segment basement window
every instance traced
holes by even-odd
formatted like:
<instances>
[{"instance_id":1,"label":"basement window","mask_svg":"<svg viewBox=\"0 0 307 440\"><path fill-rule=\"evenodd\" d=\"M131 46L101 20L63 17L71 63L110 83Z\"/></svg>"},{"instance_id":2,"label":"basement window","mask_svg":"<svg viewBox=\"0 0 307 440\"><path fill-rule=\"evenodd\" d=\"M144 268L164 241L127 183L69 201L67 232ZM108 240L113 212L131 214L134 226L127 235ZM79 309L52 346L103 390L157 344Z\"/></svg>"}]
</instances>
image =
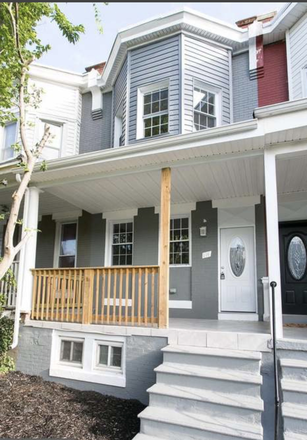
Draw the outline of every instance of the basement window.
<instances>
[{"instance_id":1,"label":"basement window","mask_svg":"<svg viewBox=\"0 0 307 440\"><path fill-rule=\"evenodd\" d=\"M83 342L70 340L62 340L61 342L60 361L63 362L75 363L76 364L82 365L83 347Z\"/></svg>"},{"instance_id":2,"label":"basement window","mask_svg":"<svg viewBox=\"0 0 307 440\"><path fill-rule=\"evenodd\" d=\"M117 370L122 370L122 343L116 343L110 344L104 343L102 344L98 343L97 356L97 367L101 368L105 368Z\"/></svg>"}]
</instances>

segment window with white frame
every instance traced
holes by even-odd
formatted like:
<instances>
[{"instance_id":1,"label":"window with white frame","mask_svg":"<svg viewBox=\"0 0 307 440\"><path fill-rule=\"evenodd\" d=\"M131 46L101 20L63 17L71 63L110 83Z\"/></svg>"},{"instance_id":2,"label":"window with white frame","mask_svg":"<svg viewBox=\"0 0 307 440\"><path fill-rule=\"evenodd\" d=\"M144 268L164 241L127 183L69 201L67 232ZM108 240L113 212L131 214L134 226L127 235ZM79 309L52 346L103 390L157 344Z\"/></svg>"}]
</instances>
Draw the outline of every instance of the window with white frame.
<instances>
[{"instance_id":1,"label":"window with white frame","mask_svg":"<svg viewBox=\"0 0 307 440\"><path fill-rule=\"evenodd\" d=\"M123 343L118 343L105 342L97 344L97 355L96 366L99 368L104 368L118 370L122 370L122 362L123 356L122 358Z\"/></svg>"},{"instance_id":2,"label":"window with white frame","mask_svg":"<svg viewBox=\"0 0 307 440\"><path fill-rule=\"evenodd\" d=\"M211 91L202 87L194 86L193 100L194 104L194 127L196 131L214 127L218 125L217 122L217 95Z\"/></svg>"},{"instance_id":3,"label":"window with white frame","mask_svg":"<svg viewBox=\"0 0 307 440\"><path fill-rule=\"evenodd\" d=\"M146 138L168 133L169 129L169 106L168 102L169 92L168 87L164 87L162 88L158 88L152 91L145 92L143 96L143 136Z\"/></svg>"},{"instance_id":4,"label":"window with white frame","mask_svg":"<svg viewBox=\"0 0 307 440\"><path fill-rule=\"evenodd\" d=\"M171 218L170 225L170 265L190 265L190 218L187 216L179 216Z\"/></svg>"},{"instance_id":5,"label":"window with white frame","mask_svg":"<svg viewBox=\"0 0 307 440\"><path fill-rule=\"evenodd\" d=\"M68 340L62 339L61 342L60 356L60 360L61 362L77 364L82 365L83 351L83 341L77 340Z\"/></svg>"},{"instance_id":6,"label":"window with white frame","mask_svg":"<svg viewBox=\"0 0 307 440\"><path fill-rule=\"evenodd\" d=\"M132 265L133 255L133 221L128 222L124 222L117 222L112 224L112 239L111 243L112 251L112 255L111 264L114 266L120 265L123 266L128 265Z\"/></svg>"},{"instance_id":7,"label":"window with white frame","mask_svg":"<svg viewBox=\"0 0 307 440\"><path fill-rule=\"evenodd\" d=\"M302 70L302 91L303 91L302 95L303 97L307 97L307 66L305 66Z\"/></svg>"},{"instance_id":8,"label":"window with white frame","mask_svg":"<svg viewBox=\"0 0 307 440\"><path fill-rule=\"evenodd\" d=\"M17 137L17 123L15 122L11 122L13 123L6 124L3 129L2 151L1 152L1 160L5 161L6 160L13 158L15 155L14 148L13 150L12 145L16 143Z\"/></svg>"},{"instance_id":9,"label":"window with white frame","mask_svg":"<svg viewBox=\"0 0 307 440\"><path fill-rule=\"evenodd\" d=\"M59 252L58 267L62 268L63 267L75 267L76 263L77 243L77 222L70 222L68 223L63 223L59 224L60 229L59 240L60 240L59 245Z\"/></svg>"},{"instance_id":10,"label":"window with white frame","mask_svg":"<svg viewBox=\"0 0 307 440\"><path fill-rule=\"evenodd\" d=\"M40 120L39 133L39 140L41 140L43 136L46 123L50 128L50 135L48 140L42 152L41 158L46 160L59 158L61 155L62 144L63 134L63 124L57 122L45 120Z\"/></svg>"}]
</instances>

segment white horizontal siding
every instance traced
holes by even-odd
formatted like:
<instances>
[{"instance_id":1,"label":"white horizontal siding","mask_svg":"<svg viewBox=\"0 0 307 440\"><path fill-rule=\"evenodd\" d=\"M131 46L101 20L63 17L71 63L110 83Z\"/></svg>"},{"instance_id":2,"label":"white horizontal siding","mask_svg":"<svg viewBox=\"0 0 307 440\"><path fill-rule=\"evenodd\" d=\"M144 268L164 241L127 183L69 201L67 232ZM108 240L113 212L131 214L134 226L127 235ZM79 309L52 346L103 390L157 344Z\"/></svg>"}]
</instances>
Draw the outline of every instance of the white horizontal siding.
<instances>
[{"instance_id":1,"label":"white horizontal siding","mask_svg":"<svg viewBox=\"0 0 307 440\"><path fill-rule=\"evenodd\" d=\"M212 85L222 90L222 124L227 124L231 122L230 83L230 60L228 50L223 48L218 47L206 42L186 35L183 40L184 44L183 55L184 83L184 96L183 100L184 108L184 131L189 132L193 131L193 82L195 79Z\"/></svg>"},{"instance_id":2,"label":"white horizontal siding","mask_svg":"<svg viewBox=\"0 0 307 440\"><path fill-rule=\"evenodd\" d=\"M290 56L289 74L291 77L289 82L291 90L290 91L290 95L292 99L298 99L304 96L303 92L302 75L302 69L307 66L307 47L306 43L307 39L307 13L289 30L288 49L288 53Z\"/></svg>"}]
</instances>

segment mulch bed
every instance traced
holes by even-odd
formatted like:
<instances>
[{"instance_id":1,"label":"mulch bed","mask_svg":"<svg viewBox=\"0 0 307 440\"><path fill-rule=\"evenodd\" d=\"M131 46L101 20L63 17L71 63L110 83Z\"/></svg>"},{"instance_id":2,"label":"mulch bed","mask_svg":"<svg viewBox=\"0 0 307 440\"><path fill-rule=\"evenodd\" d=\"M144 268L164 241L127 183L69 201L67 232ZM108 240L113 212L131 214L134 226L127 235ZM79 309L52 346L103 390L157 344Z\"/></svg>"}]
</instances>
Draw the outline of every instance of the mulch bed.
<instances>
[{"instance_id":1,"label":"mulch bed","mask_svg":"<svg viewBox=\"0 0 307 440\"><path fill-rule=\"evenodd\" d=\"M44 381L41 377L26 375L16 371L8 374L0 376L0 438L18 439L23 438L43 439L47 438L85 440L131 440L139 431L139 420L137 416L145 407L137 400L126 400L104 395L91 391L80 391L52 382Z\"/></svg>"}]
</instances>

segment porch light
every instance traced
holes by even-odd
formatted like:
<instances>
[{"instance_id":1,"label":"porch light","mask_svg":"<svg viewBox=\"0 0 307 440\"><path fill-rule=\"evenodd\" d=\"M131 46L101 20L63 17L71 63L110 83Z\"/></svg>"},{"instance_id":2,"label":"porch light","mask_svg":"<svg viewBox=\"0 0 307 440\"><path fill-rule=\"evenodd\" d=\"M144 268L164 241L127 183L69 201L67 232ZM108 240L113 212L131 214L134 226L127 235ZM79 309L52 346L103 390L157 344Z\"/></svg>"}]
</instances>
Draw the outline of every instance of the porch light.
<instances>
[{"instance_id":1,"label":"porch light","mask_svg":"<svg viewBox=\"0 0 307 440\"><path fill-rule=\"evenodd\" d=\"M200 228L200 236L202 237L206 237L207 235L207 226L203 226L201 227ZM207 223L207 220L205 219L204 218L203 223Z\"/></svg>"}]
</instances>

